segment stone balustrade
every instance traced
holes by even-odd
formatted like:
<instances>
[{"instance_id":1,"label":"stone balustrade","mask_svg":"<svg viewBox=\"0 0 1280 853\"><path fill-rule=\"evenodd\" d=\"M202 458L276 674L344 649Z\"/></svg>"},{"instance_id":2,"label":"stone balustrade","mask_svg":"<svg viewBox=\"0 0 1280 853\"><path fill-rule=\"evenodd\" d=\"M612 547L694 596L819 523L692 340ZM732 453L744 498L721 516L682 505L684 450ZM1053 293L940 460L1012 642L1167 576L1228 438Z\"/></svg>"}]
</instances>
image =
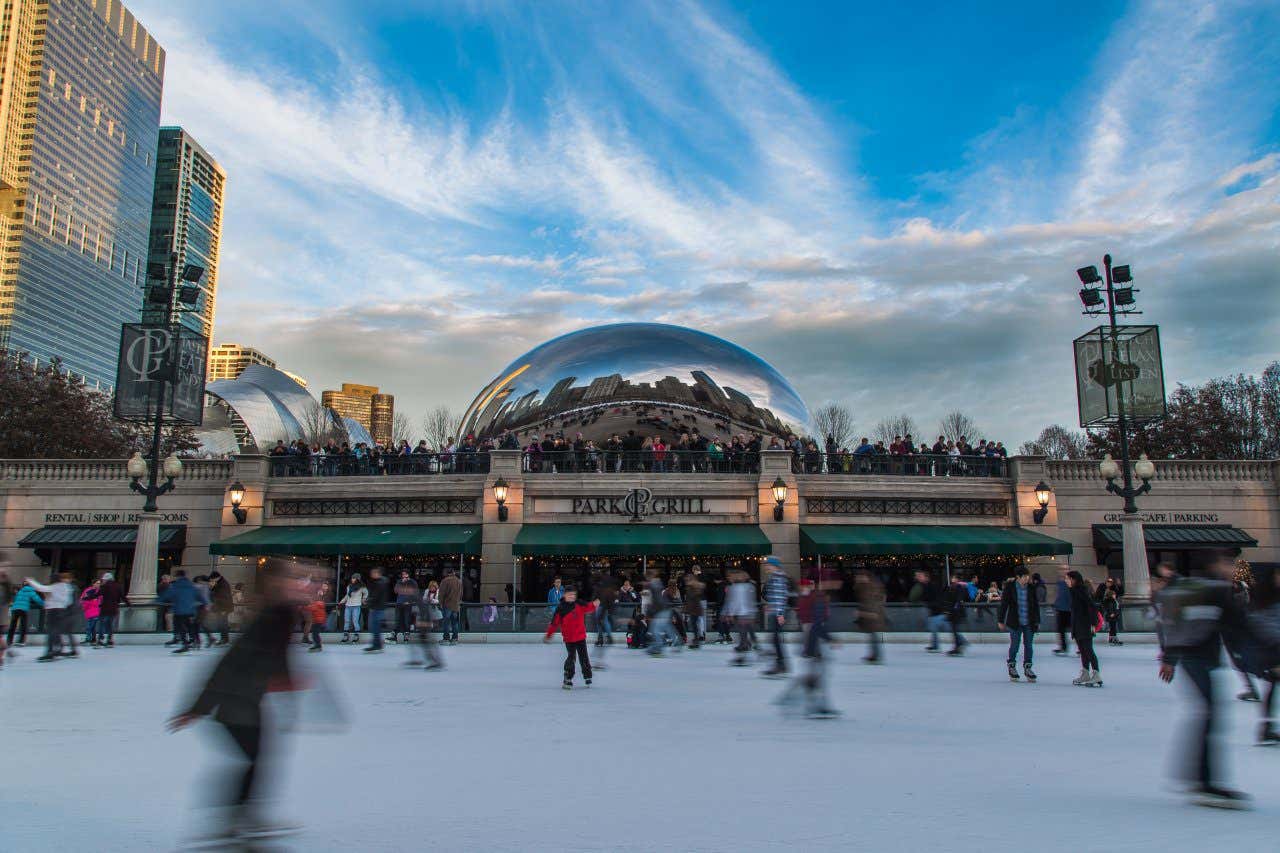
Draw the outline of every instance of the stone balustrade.
<instances>
[{"instance_id":1,"label":"stone balustrade","mask_svg":"<svg viewBox=\"0 0 1280 853\"><path fill-rule=\"evenodd\" d=\"M1269 460L1153 460L1156 467L1155 481L1189 482L1270 481L1276 478L1276 462ZM1064 460L1060 461L1046 461L1046 472L1052 481L1070 481L1101 480L1098 460Z\"/></svg>"},{"instance_id":2,"label":"stone balustrade","mask_svg":"<svg viewBox=\"0 0 1280 853\"><path fill-rule=\"evenodd\" d=\"M27 460L5 460L0 463L0 481L127 481L127 459L32 459ZM228 460L185 459L183 463L183 471L178 480L183 481L227 481L231 477L233 462Z\"/></svg>"}]
</instances>

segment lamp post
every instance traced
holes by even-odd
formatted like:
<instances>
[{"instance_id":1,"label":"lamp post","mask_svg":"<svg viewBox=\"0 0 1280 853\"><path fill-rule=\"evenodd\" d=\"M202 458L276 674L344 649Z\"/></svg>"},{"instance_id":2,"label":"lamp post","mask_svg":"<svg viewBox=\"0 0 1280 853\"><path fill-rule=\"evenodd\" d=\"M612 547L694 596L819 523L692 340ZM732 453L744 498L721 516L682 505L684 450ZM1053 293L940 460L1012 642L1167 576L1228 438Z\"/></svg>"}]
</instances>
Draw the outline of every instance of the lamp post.
<instances>
[{"instance_id":1,"label":"lamp post","mask_svg":"<svg viewBox=\"0 0 1280 853\"><path fill-rule=\"evenodd\" d=\"M139 516L129 587L129 599L141 602L153 600L156 594L160 516L157 511L156 498L173 490L175 479L182 473L182 462L172 453L160 463L161 438L165 419L165 386L168 381L176 381L178 366L175 343L170 371L159 371L151 382L151 396L154 401L149 464L138 451L127 463L130 488L145 497L143 511ZM147 276L151 282L147 292L144 319L164 326L173 334L180 313L198 310L200 294L198 284L205 270L191 263L178 270L179 255L170 254L170 264L147 263ZM157 482L161 471L166 479L164 483ZM146 486L140 482L145 476L149 479Z\"/></svg>"},{"instance_id":2,"label":"lamp post","mask_svg":"<svg viewBox=\"0 0 1280 853\"><path fill-rule=\"evenodd\" d=\"M773 496L775 501L774 512L774 521L781 522L784 516L784 507L788 493L788 487L785 481L779 476L775 480L771 487Z\"/></svg>"},{"instance_id":3,"label":"lamp post","mask_svg":"<svg viewBox=\"0 0 1280 853\"><path fill-rule=\"evenodd\" d=\"M1143 454L1131 471L1124 389L1125 377L1119 369L1120 359L1116 320L1117 314L1141 313L1136 309L1130 268L1128 264L1113 266L1111 254L1103 257L1104 276L1100 276L1095 266L1079 268L1077 274L1083 286L1079 293L1086 315L1101 314L1104 304L1110 329L1111 362L1116 368L1116 425L1119 433L1120 457L1118 464L1108 453L1100 465L1100 472L1107 481L1107 490L1123 499L1122 527L1125 599L1144 602L1150 598L1150 577L1141 518L1135 500L1137 496L1150 491L1150 480L1154 475L1154 464ZM1137 473L1142 482L1137 488L1133 484L1132 473ZM1117 487L1115 480L1118 475L1122 478L1122 485Z\"/></svg>"}]
</instances>

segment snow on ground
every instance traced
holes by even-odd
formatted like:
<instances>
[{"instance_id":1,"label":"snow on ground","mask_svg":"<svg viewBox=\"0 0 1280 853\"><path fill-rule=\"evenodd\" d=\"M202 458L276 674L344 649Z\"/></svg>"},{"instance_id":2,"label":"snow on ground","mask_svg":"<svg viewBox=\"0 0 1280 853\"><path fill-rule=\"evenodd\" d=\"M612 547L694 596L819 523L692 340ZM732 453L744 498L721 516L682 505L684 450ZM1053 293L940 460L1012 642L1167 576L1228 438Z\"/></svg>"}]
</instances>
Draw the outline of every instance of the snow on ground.
<instances>
[{"instance_id":1,"label":"snow on ground","mask_svg":"<svg viewBox=\"0 0 1280 853\"><path fill-rule=\"evenodd\" d=\"M1252 813L1223 812L1188 806L1168 785L1171 745L1188 707L1187 684L1159 684L1151 646L1100 647L1106 687L1094 690L1070 686L1076 662L1037 647L1039 684L1008 682L1000 646L973 647L963 660L930 655L917 646L889 645L887 667L862 666L860 645L840 648L832 672L834 703L845 715L835 721L783 720L770 701L783 685L727 664L728 650L716 646L657 660L614 646L592 689L560 690L561 646L463 646L447 649L449 670L436 674L403 668L403 648L375 657L338 644L302 659L319 667L346 698L352 725L345 734L303 732L289 736L278 811L305 826L288 847L306 851L449 850L797 851L1202 850L1212 843L1233 851L1273 849L1280 804L1280 751L1252 747L1258 705L1228 701L1230 779L1257 798ZM158 647L121 647L51 664L36 664L32 647L0 673L0 708L6 771L0 803L0 849L7 851L144 851L175 849L192 824L192 804L209 789L216 730L210 725L170 736L162 724L215 653L173 657ZM1234 697L1235 675L1222 670L1219 689Z\"/></svg>"}]
</instances>

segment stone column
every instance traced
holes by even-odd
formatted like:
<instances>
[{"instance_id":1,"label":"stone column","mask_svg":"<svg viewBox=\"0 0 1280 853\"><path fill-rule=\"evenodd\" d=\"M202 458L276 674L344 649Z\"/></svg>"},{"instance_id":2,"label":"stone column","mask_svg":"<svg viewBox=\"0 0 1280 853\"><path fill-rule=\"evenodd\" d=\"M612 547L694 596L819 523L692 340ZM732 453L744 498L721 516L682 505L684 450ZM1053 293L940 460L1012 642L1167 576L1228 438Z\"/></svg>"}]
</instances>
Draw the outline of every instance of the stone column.
<instances>
[{"instance_id":1,"label":"stone column","mask_svg":"<svg viewBox=\"0 0 1280 853\"><path fill-rule=\"evenodd\" d=\"M161 517L160 513L140 513L139 518L128 595L130 603L145 604L150 603L155 599L157 588L159 528Z\"/></svg>"},{"instance_id":2,"label":"stone column","mask_svg":"<svg viewBox=\"0 0 1280 853\"><path fill-rule=\"evenodd\" d=\"M482 566L480 580L480 601L486 601L491 596L496 597L500 604L506 605L505 592L506 585L513 582L513 565L512 544L522 525L524 512L524 490L521 461L523 456L522 451L491 451L490 456L490 471L483 483L483 493L478 498L483 508ZM493 495L492 484L500 476L508 483L507 507L508 521L498 521L498 507Z\"/></svg>"},{"instance_id":3,"label":"stone column","mask_svg":"<svg viewBox=\"0 0 1280 853\"><path fill-rule=\"evenodd\" d=\"M1126 603L1136 603L1145 602L1150 599L1150 574L1141 516L1137 514L1125 514L1121 516L1123 540L1123 573L1125 592L1124 599Z\"/></svg>"},{"instance_id":4,"label":"stone column","mask_svg":"<svg viewBox=\"0 0 1280 853\"><path fill-rule=\"evenodd\" d=\"M773 554L780 559L787 574L797 581L800 577L801 559L799 544L799 514L800 498L797 478L791 467L792 455L791 451L762 451L758 487L758 521L761 529L773 544ZM776 505L772 492L773 483L780 476L788 486L788 494L783 506L783 519L775 522L774 511Z\"/></svg>"}]
</instances>

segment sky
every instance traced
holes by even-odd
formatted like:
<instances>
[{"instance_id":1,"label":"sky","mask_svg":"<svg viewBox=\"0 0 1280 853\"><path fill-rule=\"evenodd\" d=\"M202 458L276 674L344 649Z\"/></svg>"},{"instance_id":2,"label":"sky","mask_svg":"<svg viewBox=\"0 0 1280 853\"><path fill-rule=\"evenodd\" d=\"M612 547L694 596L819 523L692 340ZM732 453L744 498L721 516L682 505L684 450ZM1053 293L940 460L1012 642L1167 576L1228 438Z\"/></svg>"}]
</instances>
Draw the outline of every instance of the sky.
<instances>
[{"instance_id":1,"label":"sky","mask_svg":"<svg viewBox=\"0 0 1280 853\"><path fill-rule=\"evenodd\" d=\"M861 433L888 416L909 413L928 435L948 410L968 411L985 436L1015 447L1049 423L1077 423L1070 341L1097 323L1081 315L1074 270L1110 254L1132 266L1143 322L1160 324L1168 387L1229 373L1259 373L1280 351L1280 5L1273 2L874 4L833 2L439 2L435 0L130 1L128 5L168 51L162 120L186 127L228 171L215 340L257 346L319 391L345 381L381 385L415 424L437 403L462 410L505 364L552 335L614 320L668 322L706 330L753 350L789 379L812 409L831 401L849 406Z\"/></svg>"}]
</instances>

